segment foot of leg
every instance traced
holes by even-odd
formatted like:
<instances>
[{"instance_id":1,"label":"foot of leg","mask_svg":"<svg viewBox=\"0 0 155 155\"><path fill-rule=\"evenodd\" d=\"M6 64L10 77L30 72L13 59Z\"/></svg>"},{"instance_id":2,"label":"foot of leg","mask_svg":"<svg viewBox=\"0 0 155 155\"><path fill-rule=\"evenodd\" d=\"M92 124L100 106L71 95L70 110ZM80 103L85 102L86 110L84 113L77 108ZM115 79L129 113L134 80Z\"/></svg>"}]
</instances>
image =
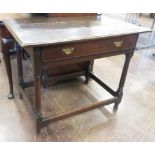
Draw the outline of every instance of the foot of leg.
<instances>
[{"instance_id":1,"label":"foot of leg","mask_svg":"<svg viewBox=\"0 0 155 155\"><path fill-rule=\"evenodd\" d=\"M40 114L36 114L38 115L36 119L36 132L39 133L40 133L41 129L42 117L41 118Z\"/></svg>"},{"instance_id":2,"label":"foot of leg","mask_svg":"<svg viewBox=\"0 0 155 155\"><path fill-rule=\"evenodd\" d=\"M88 75L85 75L85 84L89 84L88 83L90 79Z\"/></svg>"},{"instance_id":3,"label":"foot of leg","mask_svg":"<svg viewBox=\"0 0 155 155\"><path fill-rule=\"evenodd\" d=\"M113 112L117 112L120 101L119 103L115 103L113 108Z\"/></svg>"},{"instance_id":4,"label":"foot of leg","mask_svg":"<svg viewBox=\"0 0 155 155\"><path fill-rule=\"evenodd\" d=\"M19 95L20 99L23 99L23 97L21 93L19 91Z\"/></svg>"},{"instance_id":5,"label":"foot of leg","mask_svg":"<svg viewBox=\"0 0 155 155\"><path fill-rule=\"evenodd\" d=\"M118 101L117 101L114 103L113 112L117 112L119 104L120 104L122 99L123 93L124 92L121 92L119 93L119 97Z\"/></svg>"},{"instance_id":6,"label":"foot of leg","mask_svg":"<svg viewBox=\"0 0 155 155\"><path fill-rule=\"evenodd\" d=\"M9 93L8 98L9 99L13 99L14 98L14 94L13 93Z\"/></svg>"}]
</instances>

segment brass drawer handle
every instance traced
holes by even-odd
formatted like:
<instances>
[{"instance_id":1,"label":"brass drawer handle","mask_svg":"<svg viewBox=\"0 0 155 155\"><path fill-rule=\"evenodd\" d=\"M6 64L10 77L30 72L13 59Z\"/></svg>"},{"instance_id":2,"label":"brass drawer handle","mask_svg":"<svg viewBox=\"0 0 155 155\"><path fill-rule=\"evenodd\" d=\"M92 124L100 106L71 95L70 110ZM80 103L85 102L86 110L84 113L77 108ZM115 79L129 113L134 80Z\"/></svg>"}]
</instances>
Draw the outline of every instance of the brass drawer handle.
<instances>
[{"instance_id":1,"label":"brass drawer handle","mask_svg":"<svg viewBox=\"0 0 155 155\"><path fill-rule=\"evenodd\" d=\"M124 41L114 41L115 48L116 47L118 48L122 46L123 42Z\"/></svg>"},{"instance_id":2,"label":"brass drawer handle","mask_svg":"<svg viewBox=\"0 0 155 155\"><path fill-rule=\"evenodd\" d=\"M72 53L74 50L74 48L65 48L61 50L65 53L64 54L68 55Z\"/></svg>"}]
</instances>

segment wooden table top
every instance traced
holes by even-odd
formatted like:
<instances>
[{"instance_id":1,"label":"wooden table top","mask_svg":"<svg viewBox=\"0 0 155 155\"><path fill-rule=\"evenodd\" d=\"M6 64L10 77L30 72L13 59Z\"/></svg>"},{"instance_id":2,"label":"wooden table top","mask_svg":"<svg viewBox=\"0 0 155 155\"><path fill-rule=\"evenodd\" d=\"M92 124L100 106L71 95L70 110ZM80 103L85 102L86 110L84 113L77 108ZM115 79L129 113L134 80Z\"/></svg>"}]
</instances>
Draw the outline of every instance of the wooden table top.
<instances>
[{"instance_id":1,"label":"wooden table top","mask_svg":"<svg viewBox=\"0 0 155 155\"><path fill-rule=\"evenodd\" d=\"M138 26L131 24L118 20L104 16L102 16L98 18L94 17L77 17L49 18L36 18L14 19L9 19L3 20L4 23L7 28L13 36L22 47L26 47L44 45L48 45L60 43L77 41L82 40L86 40L102 38L110 37L114 36L125 35L129 34L146 32L150 31L149 29Z\"/></svg>"}]
</instances>

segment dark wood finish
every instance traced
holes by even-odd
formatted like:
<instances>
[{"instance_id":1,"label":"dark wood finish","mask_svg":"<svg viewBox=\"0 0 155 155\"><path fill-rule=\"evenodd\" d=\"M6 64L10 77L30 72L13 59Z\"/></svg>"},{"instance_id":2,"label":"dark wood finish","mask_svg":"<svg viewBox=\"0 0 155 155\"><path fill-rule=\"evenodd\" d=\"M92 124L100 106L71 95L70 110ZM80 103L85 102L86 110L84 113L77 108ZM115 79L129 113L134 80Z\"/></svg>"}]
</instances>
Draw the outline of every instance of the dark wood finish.
<instances>
[{"instance_id":1,"label":"dark wood finish","mask_svg":"<svg viewBox=\"0 0 155 155\"><path fill-rule=\"evenodd\" d=\"M31 13L31 16L34 17L54 17L52 18L59 17L80 17L93 16L98 17L96 16L100 14L94 13Z\"/></svg>"},{"instance_id":2,"label":"dark wood finish","mask_svg":"<svg viewBox=\"0 0 155 155\"><path fill-rule=\"evenodd\" d=\"M17 61L18 75L18 79L19 87L22 86L20 87L24 87L23 71L22 57L22 54L23 50L22 52L23 49L17 45L16 46L17 57ZM21 100L23 98L21 92L20 94L20 90L19 92Z\"/></svg>"},{"instance_id":3,"label":"dark wood finish","mask_svg":"<svg viewBox=\"0 0 155 155\"><path fill-rule=\"evenodd\" d=\"M77 57L69 59L66 59L55 61L44 62L46 63L43 62L42 69L47 69L51 67L51 66L53 67L66 65L82 62L92 60L106 57L120 55L128 53L130 50L121 50L123 51L119 50L121 51L106 52L108 53L104 52L106 53L101 53L94 55L96 54L92 55L89 55L82 57L81 56L79 60L79 57Z\"/></svg>"},{"instance_id":4,"label":"dark wood finish","mask_svg":"<svg viewBox=\"0 0 155 155\"><path fill-rule=\"evenodd\" d=\"M44 118L43 117L42 123L43 121L42 126L43 127L52 122L53 122L63 119L76 115L82 113L92 110L97 109L95 108L99 108L103 106L108 105L117 101L119 99L116 97L102 101L100 101L94 104L90 105L77 109L74 110L69 112L62 113L52 117Z\"/></svg>"},{"instance_id":5,"label":"dark wood finish","mask_svg":"<svg viewBox=\"0 0 155 155\"><path fill-rule=\"evenodd\" d=\"M118 89L116 92L116 93L119 98L119 100L115 102L114 109L114 111L117 111L118 107L118 106L120 103L122 99L123 95L123 89L125 82L126 78L129 65L132 55L133 57L133 52L135 51L131 51L131 52L126 54L125 57L126 55L124 65L121 76Z\"/></svg>"},{"instance_id":6,"label":"dark wood finish","mask_svg":"<svg viewBox=\"0 0 155 155\"><path fill-rule=\"evenodd\" d=\"M22 47L26 49L31 47L32 48L39 45L42 46L46 46L67 43L79 42L88 41L99 39L106 39L112 37L141 33L145 31L149 32L149 29L144 29L144 28L129 24L122 21L112 19L105 16L100 17L102 18L97 19L93 17L87 16L89 17L77 17L73 18L69 17L55 18L43 18L21 19L3 20L4 23L7 28L19 44ZM38 37L38 36L42 36L43 37ZM58 33L60 34L62 35L58 35Z\"/></svg>"},{"instance_id":7,"label":"dark wood finish","mask_svg":"<svg viewBox=\"0 0 155 155\"><path fill-rule=\"evenodd\" d=\"M74 73L85 70L90 67L89 65L88 67L88 62L86 61L87 62L82 62L75 64L74 64L71 66L68 65L68 66L61 67L61 70L59 67L55 67L51 69L53 70L49 69L47 71L47 69L43 71L46 75L47 76L68 75L66 74ZM56 16L63 17L70 17L74 16L78 17L85 16L97 16L97 14L93 13L84 14L86 13L78 14L62 14L64 13L59 14L45 14L39 13L41 14L31 14L36 17L40 16L45 17L50 17L52 15L52 17L58 17ZM1 38L5 39L9 39L7 45L9 42L11 47L12 46L13 38L9 31L8 30L4 25L3 22L0 22L0 33ZM10 73L8 73L9 77L8 78L10 86L10 92L14 93L13 92L12 75L11 70L6 71ZM16 49L10 49L9 47L9 54L13 53L16 54ZM6 66L9 66L10 64L11 63L6 60L5 61ZM9 94L9 97L10 99L13 98L12 95ZM93 69L93 65L91 65L91 71ZM92 60L89 64L93 64ZM11 65L10 67L7 69L11 69ZM77 78L79 76L81 76L77 74ZM23 56L22 54L23 58L24 58L24 53ZM3 49L3 46L2 47ZM4 58L5 60L5 57Z\"/></svg>"},{"instance_id":8,"label":"dark wood finish","mask_svg":"<svg viewBox=\"0 0 155 155\"><path fill-rule=\"evenodd\" d=\"M52 17L80 17L91 16L95 16L96 18L97 14L98 13L49 13L45 16Z\"/></svg>"},{"instance_id":9,"label":"dark wood finish","mask_svg":"<svg viewBox=\"0 0 155 155\"><path fill-rule=\"evenodd\" d=\"M42 49L40 48L35 47L33 50L33 66L34 72L33 70L34 74L34 94L35 98L34 105L34 111L37 117L36 118L36 128L38 133L40 130L40 128L41 114L42 116L41 111L41 57Z\"/></svg>"},{"instance_id":10,"label":"dark wood finish","mask_svg":"<svg viewBox=\"0 0 155 155\"><path fill-rule=\"evenodd\" d=\"M51 76L63 75L62 76L62 78L60 78L60 80L58 80L58 77L57 80L54 80L50 82L52 83L56 83L54 82L59 81L64 78L63 74L64 75L68 75L68 79L70 77L69 75L70 73L74 73L77 75L77 77L82 75L78 74L76 74L77 73L80 71L86 70L86 71L90 69L91 70L93 70L93 61L85 61L87 62L82 62L74 64L71 65L73 66L67 65L58 67L54 67L51 69L47 69L49 70L44 71L46 75ZM91 16L97 18L98 14L96 13L48 13L44 14L38 14L45 17L51 17L55 18L56 17L84 17ZM86 80L86 84L89 80L89 79L87 75L88 74L85 74Z\"/></svg>"},{"instance_id":11,"label":"dark wood finish","mask_svg":"<svg viewBox=\"0 0 155 155\"><path fill-rule=\"evenodd\" d=\"M39 48L34 48L33 55L33 60L34 76L34 85L35 89L34 87L35 91L35 103L34 108L37 113L40 113L41 105L41 94L40 89L41 83L40 85L41 81L41 49Z\"/></svg>"},{"instance_id":12,"label":"dark wood finish","mask_svg":"<svg viewBox=\"0 0 155 155\"><path fill-rule=\"evenodd\" d=\"M0 22L0 34L1 38L9 39L13 38L12 37L10 33L6 28L3 22L1 20Z\"/></svg>"},{"instance_id":13,"label":"dark wood finish","mask_svg":"<svg viewBox=\"0 0 155 155\"><path fill-rule=\"evenodd\" d=\"M20 85L22 85L23 81L23 71L22 58L22 51L21 47L17 46L16 45L17 57L17 61L18 73L18 77L19 79L18 80Z\"/></svg>"},{"instance_id":14,"label":"dark wood finish","mask_svg":"<svg viewBox=\"0 0 155 155\"><path fill-rule=\"evenodd\" d=\"M42 74L44 78L45 76L45 79L48 79L52 77L52 80L49 81L51 82L47 84L50 85L54 84L58 82L62 82L60 81L67 79L63 77L67 77L68 79L72 78L72 75L77 75L76 76L76 77L74 76L74 78L76 78L81 76L81 74L81 73L85 73L86 74L82 74L83 75L85 75L87 81L86 71L87 72L88 69L93 70L93 64L92 66L93 61L83 61L85 62L81 62L73 63L71 66L70 64L57 66L55 65L51 65L49 69L48 67L46 68L42 68ZM44 83L46 87L48 85L46 84ZM57 78L60 77L62 78Z\"/></svg>"},{"instance_id":15,"label":"dark wood finish","mask_svg":"<svg viewBox=\"0 0 155 155\"><path fill-rule=\"evenodd\" d=\"M121 101L123 94L123 88L125 81L129 64L131 58L133 54L138 35L139 34L135 34L133 35L116 37L112 38L106 39L101 40L100 47L96 49L92 48L88 48L93 44L92 41L88 42L86 47L82 45L84 44L85 46L85 42L73 43L72 47L76 45L78 47L80 47L80 54L76 56L70 56L67 59L65 55L58 56L60 57L57 56L57 52L61 52L58 50L53 50L53 46L48 47L48 48L52 50L47 51L49 52L49 61L44 61L44 53L47 54L46 52L47 47L43 46L42 48L34 48L33 57L34 70L34 74L35 100L35 105L34 112L36 116L37 122L36 120L37 126L37 132L39 132L41 128L47 125L48 123L62 119L84 112L95 109L95 108L114 103L114 111L118 110L118 106ZM125 54L127 56L126 57L121 77L118 89L117 91L112 90L111 88L104 83L92 73L90 69L85 70L86 79L86 83L88 82L86 78L91 78L94 80L105 89L112 95L115 97L105 101L101 101L95 104L80 108L72 111L57 115L57 116L47 118L43 118L41 112L41 96L40 92L41 82L40 75L41 77L41 70L44 70L44 66L50 62L52 64L46 68L50 69L53 67L52 65L54 61L58 64L54 65L59 67L58 62L60 66L66 62L71 65L75 63L76 61L74 60L78 60L79 62L83 61L82 57L85 57L85 61L88 60L93 60L93 59L102 57L106 56L106 54L114 55L115 52L115 55L121 54ZM116 47L112 44L116 41L123 41L124 45L123 44L119 47ZM68 47L68 43L65 44L67 45L63 44L59 47L60 49ZM84 56L82 55L85 50L85 49L89 49L84 54ZM57 76L59 77L54 77L59 80L62 76ZM53 58L50 57L50 52L52 53ZM33 85L32 81L29 86ZM61 59L56 59L56 57L60 58ZM56 54L54 56L53 53L54 53ZM67 76L66 80L69 77ZM94 41L95 43L96 45L96 41ZM49 83L52 81L48 81ZM89 62L88 64L90 66ZM98 39L97 42L98 44ZM104 43L105 40L105 45ZM86 48L81 48L84 47Z\"/></svg>"},{"instance_id":16,"label":"dark wood finish","mask_svg":"<svg viewBox=\"0 0 155 155\"><path fill-rule=\"evenodd\" d=\"M56 76L48 77L48 79L42 79L41 83L44 85L52 86L53 85L58 82L63 81L69 80L75 78L82 76L84 76L86 74L83 70L82 72L77 72L68 74L58 75ZM26 88L34 86L34 81L30 81L28 82L24 82L24 87L22 88Z\"/></svg>"},{"instance_id":17,"label":"dark wood finish","mask_svg":"<svg viewBox=\"0 0 155 155\"><path fill-rule=\"evenodd\" d=\"M12 45L12 37L8 30L5 27L3 23L3 22L0 21L0 29L1 45L1 49L4 59L6 69L7 73L8 80L9 84L9 90L10 88L8 98L10 99L14 98L13 88L12 73L11 67L10 56L9 50L11 49Z\"/></svg>"},{"instance_id":18,"label":"dark wood finish","mask_svg":"<svg viewBox=\"0 0 155 155\"><path fill-rule=\"evenodd\" d=\"M10 90L8 97L10 99L14 98L13 87L12 72L11 68L10 55L9 56L10 43L8 39L3 39L2 37L1 41L2 51L4 58L5 65L7 73L8 80L9 84Z\"/></svg>"},{"instance_id":19,"label":"dark wood finish","mask_svg":"<svg viewBox=\"0 0 155 155\"><path fill-rule=\"evenodd\" d=\"M102 21L89 18L81 19L83 18L62 18L48 19L44 20L39 18L34 21L29 19L12 21L4 21L7 28L14 37L15 41L18 42L19 46L27 51L31 57L33 71L34 77L33 81L27 82L23 82L23 88L21 84L20 86L21 94L24 94L24 89L30 86L34 86L34 95L35 99L33 107L33 111L36 121L36 129L38 133L41 128L51 122L66 118L71 116L97 108L105 105L114 103L114 111L116 111L121 100L123 95L123 89L131 57L132 57L137 39L139 33L148 30L141 28L125 23L105 17ZM69 77L77 76L77 74L81 76L81 75L85 75L86 79L86 83L88 83L88 79L91 78L114 96L109 99L104 101L100 101L95 104L76 109L70 112L63 113L53 117L43 117L42 113L41 104L41 84L51 83L56 79L66 80ZM121 54L127 55L126 56L118 88L115 92L108 86L104 83L92 73L92 67L94 59L110 56L119 55ZM45 79L41 78L46 73L51 75L49 79ZM22 79L22 71L20 67L18 67L19 73L19 79ZM17 58L18 65L22 64L20 54ZM111 23L117 25L113 30L110 26ZM62 66L66 66L64 70L60 72ZM122 25L122 29L118 27ZM62 35L58 35L59 32ZM27 38L28 35L31 38ZM73 70L71 69L73 65ZM12 23L16 23L15 25Z\"/></svg>"},{"instance_id":20,"label":"dark wood finish","mask_svg":"<svg viewBox=\"0 0 155 155\"><path fill-rule=\"evenodd\" d=\"M88 66L85 71L85 83L86 85L89 81L90 77L89 76L89 72L93 70L93 65L94 61L88 61L87 64Z\"/></svg>"},{"instance_id":21,"label":"dark wood finish","mask_svg":"<svg viewBox=\"0 0 155 155\"><path fill-rule=\"evenodd\" d=\"M85 56L92 55L100 54L110 52L121 50L125 50L133 48L134 45L137 38L135 33L134 35L128 36L115 37L107 39L103 39L91 41L84 42L80 43L71 43L59 45L51 46L44 47L42 54L42 62L55 61L67 59L72 58L81 57ZM63 49L73 49L72 53L68 54L63 53ZM120 47L116 47L115 44L117 42L122 42L122 44Z\"/></svg>"},{"instance_id":22,"label":"dark wood finish","mask_svg":"<svg viewBox=\"0 0 155 155\"><path fill-rule=\"evenodd\" d=\"M103 82L91 72L87 73L90 74L88 76L94 80L101 86L111 94L111 95L116 96L116 92L113 90Z\"/></svg>"},{"instance_id":23,"label":"dark wood finish","mask_svg":"<svg viewBox=\"0 0 155 155\"><path fill-rule=\"evenodd\" d=\"M72 64L72 66L68 65L63 66L59 67L54 67L50 69L47 69L43 71L45 75L45 76L49 76L68 75L71 73L76 73L80 71L87 70L89 69L87 68L93 69L93 61L89 61L84 62L81 62L76 64ZM37 16L44 17L53 17L51 18L60 17L84 17L91 16L97 18L98 14L96 13L35 13L31 14L32 16L33 17L39 17ZM81 75L76 74L77 76L77 77ZM86 77L87 81L89 80ZM90 66L88 65L91 64ZM53 83L55 82L54 80ZM69 79L69 76L68 77Z\"/></svg>"},{"instance_id":24,"label":"dark wood finish","mask_svg":"<svg viewBox=\"0 0 155 155\"><path fill-rule=\"evenodd\" d=\"M136 41L134 44L133 42L133 47L134 47L130 52L125 54L125 60L121 76L119 83L119 86L116 92L118 97L119 97L119 99L116 103L115 101L114 109L112 110L117 111L118 107L118 106L120 103L122 99L123 95L123 89L125 82L129 66L130 62L131 59L134 53L134 50L136 46ZM138 35L134 38L138 40Z\"/></svg>"}]
</instances>

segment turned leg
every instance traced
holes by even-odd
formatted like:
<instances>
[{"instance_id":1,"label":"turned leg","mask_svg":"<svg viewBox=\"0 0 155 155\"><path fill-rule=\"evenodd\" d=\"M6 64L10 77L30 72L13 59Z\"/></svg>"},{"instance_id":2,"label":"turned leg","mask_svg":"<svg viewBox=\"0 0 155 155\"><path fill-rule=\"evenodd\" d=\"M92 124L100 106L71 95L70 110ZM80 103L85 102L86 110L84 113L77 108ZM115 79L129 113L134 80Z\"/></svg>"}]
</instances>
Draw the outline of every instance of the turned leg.
<instances>
[{"instance_id":1,"label":"turned leg","mask_svg":"<svg viewBox=\"0 0 155 155\"><path fill-rule=\"evenodd\" d=\"M35 98L34 105L34 111L36 115L36 129L37 133L40 132L41 128L42 117L41 110L41 48L34 48L33 51L33 62L34 78L34 94Z\"/></svg>"},{"instance_id":2,"label":"turned leg","mask_svg":"<svg viewBox=\"0 0 155 155\"><path fill-rule=\"evenodd\" d=\"M129 65L132 55L133 57L133 52L129 52L131 53L127 53L125 56L125 60L124 65L121 76L118 89L117 89L116 93L119 98L117 102L116 101L113 109L113 111L117 111L119 105L122 99L123 93L123 89L125 82L126 78Z\"/></svg>"},{"instance_id":3,"label":"turned leg","mask_svg":"<svg viewBox=\"0 0 155 155\"><path fill-rule=\"evenodd\" d=\"M10 42L11 44L10 39L6 39L2 38L1 41L2 39L2 45L1 43L2 47L2 51L3 55L6 68L8 78L10 90L10 92L8 96L9 100L10 99L14 98L13 87L12 72L10 60L9 50L10 48Z\"/></svg>"},{"instance_id":4,"label":"turned leg","mask_svg":"<svg viewBox=\"0 0 155 155\"><path fill-rule=\"evenodd\" d=\"M20 48L17 44L16 47L17 57L17 61L18 75L18 79L19 87L23 87L24 82L23 77L23 71L22 58L22 51L21 46ZM21 93L19 90L20 98L22 99L23 98Z\"/></svg>"}]
</instances>

